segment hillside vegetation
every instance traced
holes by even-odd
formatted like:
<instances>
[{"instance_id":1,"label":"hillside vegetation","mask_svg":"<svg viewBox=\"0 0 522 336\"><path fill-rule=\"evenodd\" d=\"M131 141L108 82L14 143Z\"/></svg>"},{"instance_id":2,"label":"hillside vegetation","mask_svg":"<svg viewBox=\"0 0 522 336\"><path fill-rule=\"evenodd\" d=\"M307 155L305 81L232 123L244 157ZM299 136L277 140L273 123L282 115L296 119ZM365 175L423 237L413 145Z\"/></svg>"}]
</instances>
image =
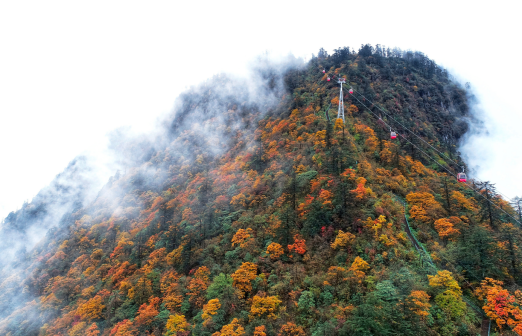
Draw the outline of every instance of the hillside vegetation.
<instances>
[{"instance_id":1,"label":"hillside vegetation","mask_svg":"<svg viewBox=\"0 0 522 336\"><path fill-rule=\"evenodd\" d=\"M446 157L463 164L456 147L467 129L466 118L470 118L467 91L449 78L448 73L422 54L365 45L357 52L343 47L330 56L323 49L305 65L275 66L261 60L254 85L220 75L183 94L161 137L154 140L121 140L125 171L116 173L89 206L76 207L30 251L21 251L2 273L0 301L1 335L170 335L255 336L428 335L478 335L482 321L492 319L492 331L506 333L522 332L521 293L518 289L522 279L521 231L511 217L520 215L489 186L476 193L443 170L458 171ZM336 119L340 85L326 76L345 77L346 122ZM381 122L364 105L380 116L377 104L434 148L437 152L383 115ZM24 227L23 208L3 222L3 230ZM401 136L392 141L385 123L394 125ZM350 86L366 97L358 103L347 91ZM22 293L13 301L12 293Z\"/></svg>"}]
</instances>

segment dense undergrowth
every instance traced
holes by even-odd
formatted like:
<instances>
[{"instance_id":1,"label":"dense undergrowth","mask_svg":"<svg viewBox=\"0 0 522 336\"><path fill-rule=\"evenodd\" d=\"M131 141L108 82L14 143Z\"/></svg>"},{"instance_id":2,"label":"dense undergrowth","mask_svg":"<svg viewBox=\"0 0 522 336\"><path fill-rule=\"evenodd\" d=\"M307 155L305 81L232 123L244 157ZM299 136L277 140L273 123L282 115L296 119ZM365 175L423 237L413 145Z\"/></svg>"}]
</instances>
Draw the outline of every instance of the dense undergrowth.
<instances>
[{"instance_id":1,"label":"dense undergrowth","mask_svg":"<svg viewBox=\"0 0 522 336\"><path fill-rule=\"evenodd\" d=\"M391 113L398 120L451 159L461 163L456 147L465 130L469 109L465 90L449 79L446 72L421 54L364 46L355 54L345 47L328 56L323 50L305 65L259 71L262 94L221 75L184 94L161 142L138 141L126 143L127 170L114 176L91 205L75 210L59 228L52 231L34 249L15 260L12 275L2 278L3 289L22 290L26 294L18 306L1 303L6 317L0 325L0 333L6 335L347 335L478 335L484 315L494 320L493 329L509 333L514 328L522 328L518 286L521 280L520 231L504 213L486 203L483 197L445 173L441 166L457 169L436 152L411 136L390 140L388 128L345 91L346 121L336 120L339 86L335 81L326 82L326 76L345 77L348 85ZM417 250L405 230L403 201L408 204L408 215L414 234L429 255ZM516 212L490 188L480 192L514 217Z\"/></svg>"}]
</instances>

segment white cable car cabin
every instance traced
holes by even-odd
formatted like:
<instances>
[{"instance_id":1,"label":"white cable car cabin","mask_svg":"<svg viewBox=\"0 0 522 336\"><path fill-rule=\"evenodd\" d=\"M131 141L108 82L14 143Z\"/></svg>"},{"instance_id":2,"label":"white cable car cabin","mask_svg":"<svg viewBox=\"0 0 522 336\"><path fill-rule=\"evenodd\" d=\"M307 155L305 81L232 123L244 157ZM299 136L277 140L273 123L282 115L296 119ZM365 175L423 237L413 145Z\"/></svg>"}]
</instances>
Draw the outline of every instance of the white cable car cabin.
<instances>
[{"instance_id":1,"label":"white cable car cabin","mask_svg":"<svg viewBox=\"0 0 522 336\"><path fill-rule=\"evenodd\" d=\"M467 180L466 174L463 172L457 174L457 178L458 182L466 182Z\"/></svg>"}]
</instances>

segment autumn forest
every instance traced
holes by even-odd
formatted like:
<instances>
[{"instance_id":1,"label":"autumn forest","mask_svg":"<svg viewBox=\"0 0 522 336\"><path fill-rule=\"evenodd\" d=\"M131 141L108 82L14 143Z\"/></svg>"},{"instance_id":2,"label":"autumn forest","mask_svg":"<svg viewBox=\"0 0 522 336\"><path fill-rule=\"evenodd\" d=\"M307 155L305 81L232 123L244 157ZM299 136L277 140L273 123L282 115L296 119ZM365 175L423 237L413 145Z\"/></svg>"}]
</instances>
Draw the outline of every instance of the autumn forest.
<instances>
[{"instance_id":1,"label":"autumn forest","mask_svg":"<svg viewBox=\"0 0 522 336\"><path fill-rule=\"evenodd\" d=\"M460 184L452 174L460 172L453 162L466 166L458 151L459 141L468 129L473 94L422 53L365 45L357 51L346 47L329 54L323 50L306 63L289 61L281 65L260 59L252 82L219 75L182 94L157 139L128 139L119 145L123 168L114 175L90 204L76 203L31 250L19 250L13 260L3 261L0 276L0 335L121 336L125 335L208 336L479 335L489 328L491 335L522 335L522 232L520 228L520 209L501 197L492 184L470 180ZM34 201L8 216L1 227L3 233L23 232L27 222L48 214L51 205ZM344 78L345 121L336 118L339 104L339 83L326 78ZM391 140L389 124L400 136Z\"/></svg>"}]
</instances>

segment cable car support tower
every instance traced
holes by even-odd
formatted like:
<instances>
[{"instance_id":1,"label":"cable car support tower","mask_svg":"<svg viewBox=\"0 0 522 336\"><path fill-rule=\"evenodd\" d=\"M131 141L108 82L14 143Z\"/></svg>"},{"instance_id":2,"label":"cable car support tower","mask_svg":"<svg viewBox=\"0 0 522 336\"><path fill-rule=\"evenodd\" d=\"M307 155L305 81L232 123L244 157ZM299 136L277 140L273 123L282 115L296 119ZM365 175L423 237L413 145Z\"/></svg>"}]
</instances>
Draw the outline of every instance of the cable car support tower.
<instances>
[{"instance_id":1,"label":"cable car support tower","mask_svg":"<svg viewBox=\"0 0 522 336\"><path fill-rule=\"evenodd\" d=\"M346 81L344 78L340 77L339 76L337 83L341 84L340 85L340 95L339 100L338 113L337 118L343 120L343 124L345 122L344 109L343 90L343 84L347 82Z\"/></svg>"}]
</instances>

